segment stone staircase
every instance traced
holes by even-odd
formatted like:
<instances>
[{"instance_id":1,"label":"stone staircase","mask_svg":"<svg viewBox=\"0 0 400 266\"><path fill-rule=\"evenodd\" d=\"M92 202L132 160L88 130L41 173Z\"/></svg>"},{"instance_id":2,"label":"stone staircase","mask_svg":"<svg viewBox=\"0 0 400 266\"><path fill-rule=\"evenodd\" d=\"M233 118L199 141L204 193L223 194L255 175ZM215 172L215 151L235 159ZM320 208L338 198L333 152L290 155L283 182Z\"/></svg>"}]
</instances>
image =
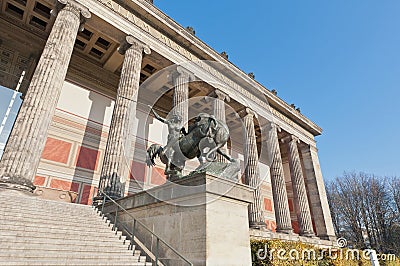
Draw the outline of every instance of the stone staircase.
<instances>
[{"instance_id":1,"label":"stone staircase","mask_svg":"<svg viewBox=\"0 0 400 266\"><path fill-rule=\"evenodd\" d=\"M107 220L102 218L96 210L89 206L45 200L28 194L17 191L0 189L0 265L85 265L89 266L96 265L152 265L146 261L146 256L142 256L139 250L129 250L129 241L119 232L112 231L112 224Z\"/></svg>"}]
</instances>

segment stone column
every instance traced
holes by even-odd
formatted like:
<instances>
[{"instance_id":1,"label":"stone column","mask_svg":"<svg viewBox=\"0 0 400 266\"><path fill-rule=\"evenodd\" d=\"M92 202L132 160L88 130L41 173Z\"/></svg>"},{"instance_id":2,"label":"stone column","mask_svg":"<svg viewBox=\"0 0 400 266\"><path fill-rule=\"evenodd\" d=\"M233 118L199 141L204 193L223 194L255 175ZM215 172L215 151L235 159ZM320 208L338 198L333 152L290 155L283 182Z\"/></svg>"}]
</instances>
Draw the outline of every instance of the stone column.
<instances>
[{"instance_id":1,"label":"stone column","mask_svg":"<svg viewBox=\"0 0 400 266\"><path fill-rule=\"evenodd\" d=\"M226 118L225 101L228 102L230 101L230 97L228 95L217 89L216 89L208 96L215 98L212 102L213 108L213 113L215 117L225 123L226 123ZM219 162L226 163L227 161L223 156L217 153L216 156L216 161ZM227 144L226 144L220 149L223 151L227 154Z\"/></svg>"},{"instance_id":2,"label":"stone column","mask_svg":"<svg viewBox=\"0 0 400 266\"><path fill-rule=\"evenodd\" d=\"M316 229L317 236L323 239L332 240L336 239L330 211L329 207L324 183L319 162L317 147L306 145L301 149L308 191L308 195L310 200L310 205Z\"/></svg>"},{"instance_id":3,"label":"stone column","mask_svg":"<svg viewBox=\"0 0 400 266\"><path fill-rule=\"evenodd\" d=\"M132 140L132 136L129 132L131 123L136 116L136 103L138 93L143 53L150 54L150 48L131 36L127 36L118 51L124 55L123 65L117 92L117 96L113 113L104 159L99 186L109 196L114 199L123 197L124 193L124 186L128 173L130 160L127 155L131 148Z\"/></svg>"},{"instance_id":4,"label":"stone column","mask_svg":"<svg viewBox=\"0 0 400 266\"><path fill-rule=\"evenodd\" d=\"M52 14L57 16L33 76L23 103L6 146L0 165L0 185L4 186L30 190L35 188L32 182L37 170L43 149L44 149L49 127L55 110L68 68L77 34L85 19L89 19L91 15L88 9L72 0L58 0L56 8Z\"/></svg>"},{"instance_id":5,"label":"stone column","mask_svg":"<svg viewBox=\"0 0 400 266\"><path fill-rule=\"evenodd\" d=\"M173 99L173 114L181 116L183 125L188 122L189 104L188 106L189 94L189 83L193 78L193 74L188 71L182 67L178 66L172 74L172 80L174 88Z\"/></svg>"},{"instance_id":6,"label":"stone column","mask_svg":"<svg viewBox=\"0 0 400 266\"><path fill-rule=\"evenodd\" d=\"M258 162L258 155L255 131L254 124L254 116L256 115L253 111L247 108L240 113L241 117L242 115L244 125L243 129L244 143L243 149L244 153L245 175L245 183L254 189L253 192L254 202L249 205L249 224L251 228L256 228L261 229L267 227L264 220L263 205L260 188L260 182Z\"/></svg>"},{"instance_id":7,"label":"stone column","mask_svg":"<svg viewBox=\"0 0 400 266\"><path fill-rule=\"evenodd\" d=\"M301 164L297 143L299 143L299 139L292 135L285 138L284 141L288 143L289 163L290 167L291 177L295 200L295 204L297 208L300 231L300 235L309 236L309 237L314 236L312 221L307 195Z\"/></svg>"},{"instance_id":8,"label":"stone column","mask_svg":"<svg viewBox=\"0 0 400 266\"><path fill-rule=\"evenodd\" d=\"M272 163L270 168L272 189L276 223L277 225L277 232L286 233L288 234L293 233L292 227L286 187L282 159L277 132L278 128L273 122L266 125L265 129L268 135L268 149L271 153Z\"/></svg>"}]
</instances>

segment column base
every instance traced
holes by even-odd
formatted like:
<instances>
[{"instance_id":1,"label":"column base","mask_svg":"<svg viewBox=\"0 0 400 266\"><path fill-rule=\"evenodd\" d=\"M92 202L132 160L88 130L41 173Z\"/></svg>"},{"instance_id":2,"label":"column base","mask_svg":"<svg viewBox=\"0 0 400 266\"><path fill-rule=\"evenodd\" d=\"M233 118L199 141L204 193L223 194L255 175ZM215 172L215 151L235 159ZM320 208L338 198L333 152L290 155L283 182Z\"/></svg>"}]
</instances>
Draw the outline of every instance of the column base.
<instances>
[{"instance_id":1,"label":"column base","mask_svg":"<svg viewBox=\"0 0 400 266\"><path fill-rule=\"evenodd\" d=\"M263 222L251 222L250 221L249 226L251 229L266 230L266 224Z\"/></svg>"},{"instance_id":2,"label":"column base","mask_svg":"<svg viewBox=\"0 0 400 266\"><path fill-rule=\"evenodd\" d=\"M110 194L106 192L104 193L109 197L104 197L104 195L103 194L99 192L99 194L94 197L93 200L93 205L96 206L101 205L105 200L105 204L106 203L111 201L110 198L115 201L123 197L119 195L121 194L110 193Z\"/></svg>"},{"instance_id":3,"label":"column base","mask_svg":"<svg viewBox=\"0 0 400 266\"><path fill-rule=\"evenodd\" d=\"M317 236L312 232L302 232L301 231L300 236L314 238Z\"/></svg>"},{"instance_id":4,"label":"column base","mask_svg":"<svg viewBox=\"0 0 400 266\"><path fill-rule=\"evenodd\" d=\"M109 198L116 200L121 198L124 197L125 189L125 182L123 183L121 182L121 178L118 174L118 173L115 172L109 175L105 175L101 176L99 185L105 182L106 186L102 188L102 189L107 196L105 200L106 202L109 201ZM93 199L97 201L102 201L104 197L103 192L99 191L97 196Z\"/></svg>"},{"instance_id":5,"label":"column base","mask_svg":"<svg viewBox=\"0 0 400 266\"><path fill-rule=\"evenodd\" d=\"M32 192L36 189L36 186L33 185L32 181L29 180L25 178L17 177L2 176L1 178L0 176L0 187L17 190Z\"/></svg>"},{"instance_id":6,"label":"column base","mask_svg":"<svg viewBox=\"0 0 400 266\"><path fill-rule=\"evenodd\" d=\"M337 237L336 236L326 235L317 235L318 238L325 240L333 241L337 241Z\"/></svg>"},{"instance_id":7,"label":"column base","mask_svg":"<svg viewBox=\"0 0 400 266\"><path fill-rule=\"evenodd\" d=\"M294 234L293 229L291 228L286 228L282 229L277 229L276 231L277 233L290 234Z\"/></svg>"}]
</instances>

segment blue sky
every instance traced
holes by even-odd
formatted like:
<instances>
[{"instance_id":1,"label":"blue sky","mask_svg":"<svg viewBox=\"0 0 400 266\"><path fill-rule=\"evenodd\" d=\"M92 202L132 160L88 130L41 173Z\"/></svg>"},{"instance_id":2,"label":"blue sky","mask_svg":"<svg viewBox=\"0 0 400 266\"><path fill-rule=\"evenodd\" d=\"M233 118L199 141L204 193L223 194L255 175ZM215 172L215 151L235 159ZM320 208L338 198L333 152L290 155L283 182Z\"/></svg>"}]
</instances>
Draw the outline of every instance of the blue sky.
<instances>
[{"instance_id":1,"label":"blue sky","mask_svg":"<svg viewBox=\"0 0 400 266\"><path fill-rule=\"evenodd\" d=\"M0 135L0 156L2 155L4 147L4 145L10 133L10 131L15 120L17 113L22 102L22 101L19 96L22 94L18 93L18 95L15 100L7 120L4 128ZM9 105L13 95L14 91L4 87L0 86L0 126L2 123Z\"/></svg>"},{"instance_id":2,"label":"blue sky","mask_svg":"<svg viewBox=\"0 0 400 266\"><path fill-rule=\"evenodd\" d=\"M197 36L219 52L227 51L230 60L246 72L254 72L258 81L270 89L275 88L282 99L299 107L304 114L324 129L323 135L317 138L322 169L325 179L331 179L340 175L345 171L363 171L380 175L400 175L399 143L400 115L400 33L400 1L396 0L375 1L369 0L344 0L326 1L316 0L290 1L286 0L220 1L155 0L155 5L180 24L194 27ZM12 93L0 88L0 119L2 119Z\"/></svg>"}]
</instances>

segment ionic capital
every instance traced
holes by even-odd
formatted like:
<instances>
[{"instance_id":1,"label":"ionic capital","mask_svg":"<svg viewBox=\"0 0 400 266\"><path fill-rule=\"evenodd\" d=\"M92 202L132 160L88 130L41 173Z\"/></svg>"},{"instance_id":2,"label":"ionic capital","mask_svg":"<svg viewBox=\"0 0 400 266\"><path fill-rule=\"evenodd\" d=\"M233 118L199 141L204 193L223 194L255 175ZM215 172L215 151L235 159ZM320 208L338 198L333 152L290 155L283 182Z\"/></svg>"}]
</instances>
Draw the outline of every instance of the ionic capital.
<instances>
[{"instance_id":1,"label":"ionic capital","mask_svg":"<svg viewBox=\"0 0 400 266\"><path fill-rule=\"evenodd\" d=\"M282 130L280 126L273 122L270 122L270 121L263 125L262 129L268 132L275 130L273 131L277 132L281 132Z\"/></svg>"},{"instance_id":2,"label":"ionic capital","mask_svg":"<svg viewBox=\"0 0 400 266\"><path fill-rule=\"evenodd\" d=\"M177 66L174 72L173 73L173 74L182 76L187 77L188 77L190 81L194 80L194 74L192 72L185 68L181 66Z\"/></svg>"},{"instance_id":3,"label":"ionic capital","mask_svg":"<svg viewBox=\"0 0 400 266\"><path fill-rule=\"evenodd\" d=\"M51 15L55 16L59 15L58 14L61 10L65 10L70 12L76 15L80 21L80 26L79 30L81 31L83 30L83 26L86 21L91 18L91 14L88 8L80 4L73 0L57 0L55 8L51 11Z\"/></svg>"},{"instance_id":4,"label":"ionic capital","mask_svg":"<svg viewBox=\"0 0 400 266\"><path fill-rule=\"evenodd\" d=\"M211 92L208 96L211 97L215 98L222 101L230 102L230 97L226 94L220 90L219 89L215 89L215 90Z\"/></svg>"},{"instance_id":5,"label":"ionic capital","mask_svg":"<svg viewBox=\"0 0 400 266\"><path fill-rule=\"evenodd\" d=\"M249 108L246 108L244 109L238 113L241 118L244 119L253 119L255 117L257 118L258 116L254 111Z\"/></svg>"},{"instance_id":6,"label":"ionic capital","mask_svg":"<svg viewBox=\"0 0 400 266\"><path fill-rule=\"evenodd\" d=\"M127 50L132 49L140 53L150 54L151 52L150 47L146 44L145 44L134 37L130 35L127 35L123 41L118 49L118 52L123 55L125 54Z\"/></svg>"},{"instance_id":7,"label":"ionic capital","mask_svg":"<svg viewBox=\"0 0 400 266\"><path fill-rule=\"evenodd\" d=\"M317 147L310 144L308 144L304 143L301 147L301 149L303 153L308 152L318 152L318 148Z\"/></svg>"},{"instance_id":8,"label":"ionic capital","mask_svg":"<svg viewBox=\"0 0 400 266\"><path fill-rule=\"evenodd\" d=\"M290 143L292 142L298 144L296 143L300 143L300 141L298 137L293 135L289 135L281 139L282 143Z\"/></svg>"},{"instance_id":9,"label":"ionic capital","mask_svg":"<svg viewBox=\"0 0 400 266\"><path fill-rule=\"evenodd\" d=\"M176 67L172 69L170 74L169 77L169 81L174 85L179 85L175 83L178 78L182 78L187 83L188 83L195 80L195 76L192 72L185 68L181 66L176 66Z\"/></svg>"}]
</instances>

